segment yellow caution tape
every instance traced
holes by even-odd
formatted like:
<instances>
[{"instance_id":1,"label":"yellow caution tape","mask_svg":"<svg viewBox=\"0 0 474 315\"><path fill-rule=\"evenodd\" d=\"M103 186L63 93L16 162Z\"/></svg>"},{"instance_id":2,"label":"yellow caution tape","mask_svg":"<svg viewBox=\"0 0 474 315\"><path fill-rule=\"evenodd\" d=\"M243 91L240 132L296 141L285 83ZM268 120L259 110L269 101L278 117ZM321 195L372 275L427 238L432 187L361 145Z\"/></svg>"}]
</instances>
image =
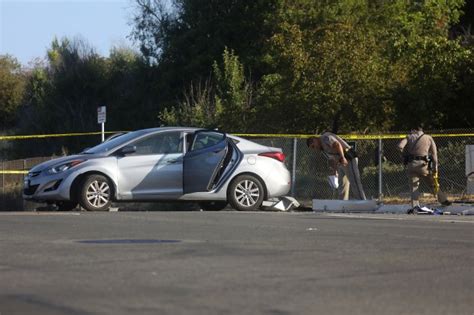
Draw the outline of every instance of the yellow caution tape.
<instances>
[{"instance_id":1,"label":"yellow caution tape","mask_svg":"<svg viewBox=\"0 0 474 315\"><path fill-rule=\"evenodd\" d=\"M102 132L86 132L82 133L75 133L53 134L31 135L4 136L0 136L0 140L13 140L26 139L49 138L58 137L79 136L98 135ZM369 135L339 134L338 136L347 140L367 140L390 139L400 139L405 138L407 134L387 134ZM235 133L231 133L234 135L244 137L280 138L307 138L319 135L297 134L257 134ZM431 134L432 137L474 137L474 133L463 133L461 134ZM28 170L0 170L0 174L27 174ZM125 131L107 131L106 134L114 134Z\"/></svg>"},{"instance_id":2,"label":"yellow caution tape","mask_svg":"<svg viewBox=\"0 0 474 315\"><path fill-rule=\"evenodd\" d=\"M26 170L0 170L0 174L28 174L28 171Z\"/></svg>"},{"instance_id":3,"label":"yellow caution tape","mask_svg":"<svg viewBox=\"0 0 474 315\"><path fill-rule=\"evenodd\" d=\"M0 140L17 140L30 139L49 138L58 137L81 136L100 135L101 131L97 132L72 133L56 134L27 135L5 136L0 136ZM345 134L338 134L338 136L348 140L367 140L390 139L400 139L405 138L407 134L373 134L367 135ZM309 134L258 134L236 133L231 133L234 135L244 137L278 138L307 138L319 135ZM429 134L433 137L474 137L474 133L462 133L460 134ZM105 134L113 134L125 131L106 131Z\"/></svg>"},{"instance_id":4,"label":"yellow caution tape","mask_svg":"<svg viewBox=\"0 0 474 315\"><path fill-rule=\"evenodd\" d=\"M338 134L338 136L347 140L367 140L390 139L401 139L405 138L408 134L392 134L366 135L344 134ZM307 138L315 136L320 136L318 135L296 134L243 134L231 133L234 135L244 137L264 137L269 138L267 137L278 138ZM433 137L474 137L474 133L465 133L463 134L429 134Z\"/></svg>"},{"instance_id":5,"label":"yellow caution tape","mask_svg":"<svg viewBox=\"0 0 474 315\"><path fill-rule=\"evenodd\" d=\"M99 135L101 134L100 130L99 132L93 132L75 133L53 134L30 135L26 135L6 136L0 136L0 140L16 140L46 138L60 137L79 136ZM122 132L124 131L106 131L105 134L112 134Z\"/></svg>"},{"instance_id":6,"label":"yellow caution tape","mask_svg":"<svg viewBox=\"0 0 474 315\"><path fill-rule=\"evenodd\" d=\"M235 133L231 134L242 137L255 137L270 138L268 137L275 138L307 138L316 136L320 136L312 133L311 135L305 134L251 134ZM394 135L355 135L351 134L349 135L345 135L337 134L342 138L350 140L361 140L384 139L397 139L406 137L406 134Z\"/></svg>"}]
</instances>

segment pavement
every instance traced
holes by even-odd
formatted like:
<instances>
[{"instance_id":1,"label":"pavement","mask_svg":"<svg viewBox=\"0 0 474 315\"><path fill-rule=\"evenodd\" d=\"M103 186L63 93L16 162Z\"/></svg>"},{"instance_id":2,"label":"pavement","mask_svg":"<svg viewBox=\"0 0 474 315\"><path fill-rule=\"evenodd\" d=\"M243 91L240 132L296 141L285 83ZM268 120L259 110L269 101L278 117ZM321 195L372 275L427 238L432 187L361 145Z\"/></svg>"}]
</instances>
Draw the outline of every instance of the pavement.
<instances>
[{"instance_id":1,"label":"pavement","mask_svg":"<svg viewBox=\"0 0 474 315\"><path fill-rule=\"evenodd\" d=\"M134 212L119 211L102 213L78 212L0 212L0 314L264 314L474 314L474 216L418 216L402 214L285 212L235 212L166 211Z\"/></svg>"}]
</instances>

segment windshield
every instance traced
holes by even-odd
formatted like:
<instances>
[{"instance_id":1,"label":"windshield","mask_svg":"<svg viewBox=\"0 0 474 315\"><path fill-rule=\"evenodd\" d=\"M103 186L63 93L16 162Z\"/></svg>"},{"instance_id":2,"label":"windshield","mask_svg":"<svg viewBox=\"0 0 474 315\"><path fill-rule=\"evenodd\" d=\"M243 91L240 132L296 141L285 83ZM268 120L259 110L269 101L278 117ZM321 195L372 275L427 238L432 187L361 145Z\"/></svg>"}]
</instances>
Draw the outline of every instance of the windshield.
<instances>
[{"instance_id":1,"label":"windshield","mask_svg":"<svg viewBox=\"0 0 474 315\"><path fill-rule=\"evenodd\" d=\"M138 131L136 131L121 135L108 141L102 143L94 147L88 149L81 153L86 154L94 154L105 153L114 149L146 133L142 130Z\"/></svg>"}]
</instances>

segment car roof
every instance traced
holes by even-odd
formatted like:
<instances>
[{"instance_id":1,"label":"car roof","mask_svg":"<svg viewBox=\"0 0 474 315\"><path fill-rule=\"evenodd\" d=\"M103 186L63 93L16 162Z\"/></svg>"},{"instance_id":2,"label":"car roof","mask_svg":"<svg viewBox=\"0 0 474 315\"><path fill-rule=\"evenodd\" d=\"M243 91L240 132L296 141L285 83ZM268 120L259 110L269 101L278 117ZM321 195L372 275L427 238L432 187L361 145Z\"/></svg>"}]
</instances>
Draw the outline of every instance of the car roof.
<instances>
[{"instance_id":1,"label":"car roof","mask_svg":"<svg viewBox=\"0 0 474 315\"><path fill-rule=\"evenodd\" d=\"M203 130L203 128L189 127L180 127L170 126L168 127L157 127L153 128L141 129L144 133L149 133L161 131L171 131L175 130L184 131L190 131Z\"/></svg>"},{"instance_id":2,"label":"car roof","mask_svg":"<svg viewBox=\"0 0 474 315\"><path fill-rule=\"evenodd\" d=\"M156 132L175 131L187 131L192 132L200 130L208 130L212 131L213 129L202 128L194 127L184 127L168 126L166 127L160 127L144 129L137 130L135 130L143 133L143 135ZM233 134L218 130L215 130L215 131L224 133L229 137L233 139L239 141L237 142L251 143L256 144L253 141L233 135Z\"/></svg>"}]
</instances>

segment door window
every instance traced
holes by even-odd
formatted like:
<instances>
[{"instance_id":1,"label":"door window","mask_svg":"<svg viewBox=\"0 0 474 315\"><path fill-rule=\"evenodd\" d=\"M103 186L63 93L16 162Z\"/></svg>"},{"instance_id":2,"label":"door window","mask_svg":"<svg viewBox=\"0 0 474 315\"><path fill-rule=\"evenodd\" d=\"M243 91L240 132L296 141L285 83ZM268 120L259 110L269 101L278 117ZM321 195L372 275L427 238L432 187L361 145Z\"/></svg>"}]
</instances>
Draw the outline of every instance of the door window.
<instances>
[{"instance_id":1,"label":"door window","mask_svg":"<svg viewBox=\"0 0 474 315\"><path fill-rule=\"evenodd\" d=\"M211 131L207 131L205 132L199 132L195 134L194 140L190 149L190 151L194 151L203 149L209 147L213 146L218 143L224 140L225 138L225 134Z\"/></svg>"},{"instance_id":2,"label":"door window","mask_svg":"<svg viewBox=\"0 0 474 315\"><path fill-rule=\"evenodd\" d=\"M141 140L132 145L136 145L136 155L164 154L183 153L182 143L181 132L163 132L151 136Z\"/></svg>"}]
</instances>

